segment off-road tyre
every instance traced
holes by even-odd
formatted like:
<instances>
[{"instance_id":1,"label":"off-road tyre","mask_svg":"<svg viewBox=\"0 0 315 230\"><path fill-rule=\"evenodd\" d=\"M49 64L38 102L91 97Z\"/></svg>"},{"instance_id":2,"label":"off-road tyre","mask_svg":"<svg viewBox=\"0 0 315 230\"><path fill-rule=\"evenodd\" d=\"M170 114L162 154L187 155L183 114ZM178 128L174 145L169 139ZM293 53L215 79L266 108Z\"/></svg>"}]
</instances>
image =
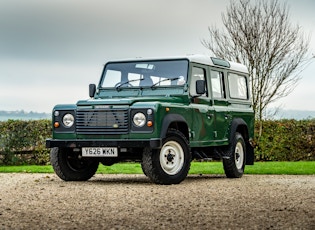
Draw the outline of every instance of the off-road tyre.
<instances>
[{"instance_id":1,"label":"off-road tyre","mask_svg":"<svg viewBox=\"0 0 315 230\"><path fill-rule=\"evenodd\" d=\"M60 148L56 147L51 149L50 156L50 161L57 176L66 181L85 181L89 179L94 175L97 170L99 163L97 160L88 158L82 158L79 152L75 152L70 148Z\"/></svg>"},{"instance_id":2,"label":"off-road tyre","mask_svg":"<svg viewBox=\"0 0 315 230\"><path fill-rule=\"evenodd\" d=\"M148 157L144 157L145 154L146 156L152 154L152 152L150 148L148 147L147 147L143 149L143 156L142 154L143 158L142 156L141 167L143 172L147 177L148 175L147 169L148 171L151 167L150 166L150 159Z\"/></svg>"},{"instance_id":3,"label":"off-road tyre","mask_svg":"<svg viewBox=\"0 0 315 230\"><path fill-rule=\"evenodd\" d=\"M162 143L161 149L144 149L143 153L142 164L141 164L144 174L149 177L152 182L159 184L163 184L167 185L172 184L178 184L183 181L186 177L190 168L191 154L188 142L186 138L182 133L174 129L168 130L168 132Z\"/></svg>"},{"instance_id":4,"label":"off-road tyre","mask_svg":"<svg viewBox=\"0 0 315 230\"><path fill-rule=\"evenodd\" d=\"M230 145L227 148L224 152L225 152L224 155L227 156L223 158L223 164L225 173L228 178L239 178L243 176L245 166L246 158L246 147L245 142L241 134L237 132L236 132L232 138Z\"/></svg>"}]
</instances>

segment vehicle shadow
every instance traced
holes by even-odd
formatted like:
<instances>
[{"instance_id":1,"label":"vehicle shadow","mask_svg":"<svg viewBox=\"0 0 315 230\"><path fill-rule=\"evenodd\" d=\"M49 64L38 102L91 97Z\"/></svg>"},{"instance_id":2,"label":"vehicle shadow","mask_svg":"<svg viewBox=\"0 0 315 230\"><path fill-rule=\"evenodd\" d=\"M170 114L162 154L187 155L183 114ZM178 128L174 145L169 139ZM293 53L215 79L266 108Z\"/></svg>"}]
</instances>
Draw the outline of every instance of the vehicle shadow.
<instances>
[{"instance_id":1,"label":"vehicle shadow","mask_svg":"<svg viewBox=\"0 0 315 230\"><path fill-rule=\"evenodd\" d=\"M117 174L113 175L105 174L101 174L103 175L98 175L87 181L87 183L100 184L131 184L154 185L154 184L149 178L144 175L138 174ZM219 180L226 179L226 176L221 174L195 174L193 175L188 175L185 180L181 182L181 184L190 183L194 183L198 181L209 180Z\"/></svg>"},{"instance_id":2,"label":"vehicle shadow","mask_svg":"<svg viewBox=\"0 0 315 230\"><path fill-rule=\"evenodd\" d=\"M226 179L226 176L223 174L190 174L192 175L188 175L186 179L185 178L185 182L187 180L192 180L192 181L209 179L213 180L220 179Z\"/></svg>"},{"instance_id":3,"label":"vehicle shadow","mask_svg":"<svg viewBox=\"0 0 315 230\"><path fill-rule=\"evenodd\" d=\"M152 183L149 178L144 175L140 175L136 174L135 175L125 174L117 174L113 175L104 174L100 175L102 176L94 177L88 181L88 183L99 184L152 184Z\"/></svg>"}]
</instances>

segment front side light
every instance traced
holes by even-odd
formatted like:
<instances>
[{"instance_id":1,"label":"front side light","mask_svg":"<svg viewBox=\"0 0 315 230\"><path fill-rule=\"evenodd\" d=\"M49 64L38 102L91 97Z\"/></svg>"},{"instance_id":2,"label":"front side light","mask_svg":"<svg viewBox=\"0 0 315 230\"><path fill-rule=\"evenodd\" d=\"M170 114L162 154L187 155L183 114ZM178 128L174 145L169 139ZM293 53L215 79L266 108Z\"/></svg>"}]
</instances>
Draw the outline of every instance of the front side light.
<instances>
[{"instance_id":1,"label":"front side light","mask_svg":"<svg viewBox=\"0 0 315 230\"><path fill-rule=\"evenodd\" d=\"M66 126L64 127L70 128L74 123L74 117L73 115L68 113L69 114L65 114L63 117L63 124Z\"/></svg>"},{"instance_id":2,"label":"front side light","mask_svg":"<svg viewBox=\"0 0 315 230\"><path fill-rule=\"evenodd\" d=\"M60 126L59 122L54 122L54 127L57 128Z\"/></svg>"},{"instance_id":3,"label":"front side light","mask_svg":"<svg viewBox=\"0 0 315 230\"><path fill-rule=\"evenodd\" d=\"M146 121L146 117L143 113L139 112L135 114L133 118L133 122L135 125L135 126L139 127L143 127L145 125Z\"/></svg>"}]
</instances>

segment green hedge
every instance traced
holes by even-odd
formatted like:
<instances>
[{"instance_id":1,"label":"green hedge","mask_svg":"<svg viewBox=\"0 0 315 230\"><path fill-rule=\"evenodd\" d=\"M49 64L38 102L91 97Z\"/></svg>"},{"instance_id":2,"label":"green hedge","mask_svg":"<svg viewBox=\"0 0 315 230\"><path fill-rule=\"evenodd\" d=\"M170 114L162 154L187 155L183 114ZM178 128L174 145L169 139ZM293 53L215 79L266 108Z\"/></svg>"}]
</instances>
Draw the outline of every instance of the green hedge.
<instances>
[{"instance_id":1,"label":"green hedge","mask_svg":"<svg viewBox=\"0 0 315 230\"><path fill-rule=\"evenodd\" d=\"M45 148L45 140L51 136L52 129L51 128L51 120L31 120L27 121L21 120L9 120L4 122L0 122L0 164L5 165L35 164L43 165L49 163L49 150Z\"/></svg>"},{"instance_id":2,"label":"green hedge","mask_svg":"<svg viewBox=\"0 0 315 230\"><path fill-rule=\"evenodd\" d=\"M263 121L263 132L261 137L256 143L255 151L256 161L288 161L311 160L315 160L315 120L304 120L300 121L292 120L287 120L271 121ZM49 164L49 149L45 149L45 139L51 137L51 120L32 120L28 121L18 120L9 120L4 122L0 122L0 165L10 165L33 164L42 165Z\"/></svg>"},{"instance_id":3,"label":"green hedge","mask_svg":"<svg viewBox=\"0 0 315 230\"><path fill-rule=\"evenodd\" d=\"M275 121L269 120L267 121L263 121L263 131L262 135L260 139L256 138L257 144L255 149L256 161L288 161L311 160L315 160L315 120L303 120L299 121L295 120L279 120ZM258 124L256 128L258 134Z\"/></svg>"}]
</instances>

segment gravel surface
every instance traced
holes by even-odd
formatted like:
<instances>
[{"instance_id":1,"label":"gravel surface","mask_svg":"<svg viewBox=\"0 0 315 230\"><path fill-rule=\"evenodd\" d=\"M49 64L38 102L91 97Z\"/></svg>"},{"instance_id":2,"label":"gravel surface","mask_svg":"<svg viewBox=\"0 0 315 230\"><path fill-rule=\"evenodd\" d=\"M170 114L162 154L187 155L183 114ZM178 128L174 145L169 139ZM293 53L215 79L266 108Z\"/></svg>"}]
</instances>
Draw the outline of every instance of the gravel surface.
<instances>
[{"instance_id":1,"label":"gravel surface","mask_svg":"<svg viewBox=\"0 0 315 230\"><path fill-rule=\"evenodd\" d=\"M190 175L179 185L166 186L153 184L143 175L105 175L97 174L90 180L86 182L65 182L61 180L54 174L0 174L0 229L243 229L315 229L315 176L303 176L245 175L240 179L228 179L221 175Z\"/></svg>"}]
</instances>

